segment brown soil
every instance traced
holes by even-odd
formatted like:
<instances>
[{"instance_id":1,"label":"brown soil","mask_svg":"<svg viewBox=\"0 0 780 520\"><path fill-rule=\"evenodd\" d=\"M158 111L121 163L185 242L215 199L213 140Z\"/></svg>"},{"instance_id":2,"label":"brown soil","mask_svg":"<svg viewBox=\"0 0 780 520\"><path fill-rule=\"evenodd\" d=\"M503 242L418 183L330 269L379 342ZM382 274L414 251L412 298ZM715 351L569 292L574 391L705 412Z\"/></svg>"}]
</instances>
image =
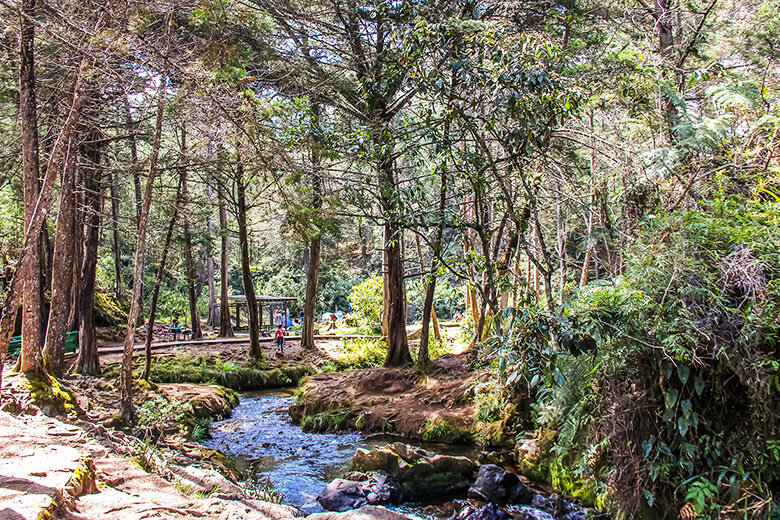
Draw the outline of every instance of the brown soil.
<instances>
[{"instance_id":1,"label":"brown soil","mask_svg":"<svg viewBox=\"0 0 780 520\"><path fill-rule=\"evenodd\" d=\"M434 367L423 376L413 368L376 368L335 373L324 373L309 377L305 380L302 398L290 412L297 418L328 412L348 412L353 423L362 415L364 423L363 429L370 431L391 431L398 434L419 438L428 423L446 421L466 431L470 429L476 411L472 403L470 390L475 382L487 374L483 371L473 371L468 367L467 354L455 355L449 354L434 360Z\"/></svg>"}]
</instances>

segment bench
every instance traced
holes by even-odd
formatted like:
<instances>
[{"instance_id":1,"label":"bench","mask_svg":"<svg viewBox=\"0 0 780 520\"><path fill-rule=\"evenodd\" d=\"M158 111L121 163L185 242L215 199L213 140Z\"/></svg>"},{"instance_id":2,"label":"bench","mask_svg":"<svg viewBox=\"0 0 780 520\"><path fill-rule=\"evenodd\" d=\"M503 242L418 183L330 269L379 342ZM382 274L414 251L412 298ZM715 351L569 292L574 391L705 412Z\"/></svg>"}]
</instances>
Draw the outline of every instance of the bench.
<instances>
[{"instance_id":1,"label":"bench","mask_svg":"<svg viewBox=\"0 0 780 520\"><path fill-rule=\"evenodd\" d=\"M65 353L75 353L77 349L78 335L78 331L71 331L66 334L65 349ZM21 347L21 336L15 336L10 339L8 354L9 356L19 354Z\"/></svg>"}]
</instances>

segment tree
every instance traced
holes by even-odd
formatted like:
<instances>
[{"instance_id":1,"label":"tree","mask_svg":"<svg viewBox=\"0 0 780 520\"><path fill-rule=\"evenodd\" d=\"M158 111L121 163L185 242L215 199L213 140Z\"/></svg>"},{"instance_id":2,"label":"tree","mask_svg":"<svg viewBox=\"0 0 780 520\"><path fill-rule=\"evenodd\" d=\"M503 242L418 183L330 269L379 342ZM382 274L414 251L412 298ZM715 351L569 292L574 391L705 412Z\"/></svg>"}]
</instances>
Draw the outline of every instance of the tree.
<instances>
[{"instance_id":1,"label":"tree","mask_svg":"<svg viewBox=\"0 0 780 520\"><path fill-rule=\"evenodd\" d=\"M134 338L137 324L139 318L143 284L143 271L146 236L155 178L157 174L157 164L160 152L164 114L166 103L166 89L168 82L168 74L162 74L157 92L157 108L155 120L155 129L146 188L143 199L135 249L133 285L133 296L128 317L128 321L120 373L120 416L125 423L131 424L134 417L134 407L132 399L132 361L135 344ZM170 32L170 20L167 25Z\"/></svg>"},{"instance_id":2,"label":"tree","mask_svg":"<svg viewBox=\"0 0 780 520\"><path fill-rule=\"evenodd\" d=\"M40 229L31 228L32 218L40 193L39 177L40 173L39 160L38 126L34 48L35 32L34 20L36 9L36 0L23 0L20 18L19 96L24 196L25 230L36 233L32 238L38 245L29 251L28 262L29 270L20 274L24 278L22 302L22 350L19 364L20 370L31 376L37 375L44 379L46 375L41 352L42 338L42 293L40 273L40 241L42 237Z\"/></svg>"},{"instance_id":3,"label":"tree","mask_svg":"<svg viewBox=\"0 0 780 520\"><path fill-rule=\"evenodd\" d=\"M239 233L239 244L241 255L241 268L243 283L246 299L249 328L250 350L250 357L254 360L258 361L262 359L262 352L259 341L260 334L258 308L251 269L248 232L246 191L247 185L243 162L239 152L236 167L236 215Z\"/></svg>"}]
</instances>

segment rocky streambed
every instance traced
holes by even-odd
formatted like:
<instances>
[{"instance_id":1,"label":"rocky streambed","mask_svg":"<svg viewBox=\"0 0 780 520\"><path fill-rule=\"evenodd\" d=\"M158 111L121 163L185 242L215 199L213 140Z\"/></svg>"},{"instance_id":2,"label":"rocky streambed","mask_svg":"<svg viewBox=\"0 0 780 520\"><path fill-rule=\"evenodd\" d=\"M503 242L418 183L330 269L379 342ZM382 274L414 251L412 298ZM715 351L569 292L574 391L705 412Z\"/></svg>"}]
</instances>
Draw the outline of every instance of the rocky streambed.
<instances>
[{"instance_id":1,"label":"rocky streambed","mask_svg":"<svg viewBox=\"0 0 780 520\"><path fill-rule=\"evenodd\" d=\"M459 520L526 519L553 520L585 520L592 512L561 496L540 493L517 475L494 464L478 464L471 450L463 448L455 452L442 446L418 446L385 437L365 436L359 433L307 433L292 422L287 411L293 400L290 392L265 392L244 396L230 419L212 424L211 437L205 444L228 454L260 483L268 482L277 491L283 494L285 502L309 513L325 510L344 512L367 506L383 505L411 517L434 518L451 518Z\"/></svg>"}]
</instances>

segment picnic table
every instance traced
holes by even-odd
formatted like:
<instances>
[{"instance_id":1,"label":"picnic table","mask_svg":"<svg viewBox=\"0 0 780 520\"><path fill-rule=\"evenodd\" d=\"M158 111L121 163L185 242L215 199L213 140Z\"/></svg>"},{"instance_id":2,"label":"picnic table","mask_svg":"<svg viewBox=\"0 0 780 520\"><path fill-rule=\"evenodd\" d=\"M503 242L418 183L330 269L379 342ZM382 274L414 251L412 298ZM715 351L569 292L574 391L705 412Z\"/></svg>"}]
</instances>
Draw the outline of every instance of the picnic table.
<instances>
[{"instance_id":1,"label":"picnic table","mask_svg":"<svg viewBox=\"0 0 780 520\"><path fill-rule=\"evenodd\" d=\"M166 339L166 337L172 337L174 341L178 340L180 335L182 340L186 340L188 336L192 336L192 330L176 327L178 328L163 329L162 332L163 339Z\"/></svg>"}]
</instances>

